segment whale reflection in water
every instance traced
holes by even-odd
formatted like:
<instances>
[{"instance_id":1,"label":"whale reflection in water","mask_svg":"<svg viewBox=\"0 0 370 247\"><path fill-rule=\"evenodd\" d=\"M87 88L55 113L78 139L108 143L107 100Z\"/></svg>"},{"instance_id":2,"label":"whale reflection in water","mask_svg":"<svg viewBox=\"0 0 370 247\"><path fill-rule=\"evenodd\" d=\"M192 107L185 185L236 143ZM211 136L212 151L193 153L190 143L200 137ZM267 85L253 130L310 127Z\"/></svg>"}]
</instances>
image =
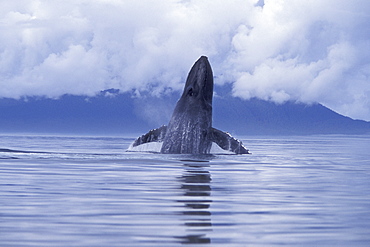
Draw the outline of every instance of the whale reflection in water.
<instances>
[{"instance_id":1,"label":"whale reflection in water","mask_svg":"<svg viewBox=\"0 0 370 247\"><path fill-rule=\"evenodd\" d=\"M210 187L211 177L210 172L204 168L210 167L208 164L200 163L189 163L184 164L185 171L183 175L178 178L181 183L181 188L183 192L183 199L176 201L182 203L185 210L181 212L184 217L185 225L189 233L188 235L174 238L181 240L179 241L184 244L203 243L210 243L211 239L207 236L207 232L212 231L211 214L209 210L212 200L209 198L211 194L211 185Z\"/></svg>"}]
</instances>

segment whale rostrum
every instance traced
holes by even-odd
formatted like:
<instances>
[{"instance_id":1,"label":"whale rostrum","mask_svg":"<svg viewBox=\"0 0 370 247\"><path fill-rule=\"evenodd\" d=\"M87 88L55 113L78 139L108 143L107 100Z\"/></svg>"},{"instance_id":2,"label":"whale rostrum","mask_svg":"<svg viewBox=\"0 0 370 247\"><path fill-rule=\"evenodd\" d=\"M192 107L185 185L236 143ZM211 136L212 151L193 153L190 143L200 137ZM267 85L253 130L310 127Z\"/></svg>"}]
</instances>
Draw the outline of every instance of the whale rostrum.
<instances>
[{"instance_id":1,"label":"whale rostrum","mask_svg":"<svg viewBox=\"0 0 370 247\"><path fill-rule=\"evenodd\" d=\"M213 73L207 57L202 56L195 62L188 75L182 95L176 105L169 123L166 127L165 125L159 128L151 130L147 133L137 138L132 145L134 147L147 143L154 142L162 142L160 153L177 154L206 154L210 153L212 143L216 143L221 148L225 150L230 151L236 154L250 154L241 141L231 136L229 133L221 131L212 127L212 110L213 88Z\"/></svg>"}]
</instances>

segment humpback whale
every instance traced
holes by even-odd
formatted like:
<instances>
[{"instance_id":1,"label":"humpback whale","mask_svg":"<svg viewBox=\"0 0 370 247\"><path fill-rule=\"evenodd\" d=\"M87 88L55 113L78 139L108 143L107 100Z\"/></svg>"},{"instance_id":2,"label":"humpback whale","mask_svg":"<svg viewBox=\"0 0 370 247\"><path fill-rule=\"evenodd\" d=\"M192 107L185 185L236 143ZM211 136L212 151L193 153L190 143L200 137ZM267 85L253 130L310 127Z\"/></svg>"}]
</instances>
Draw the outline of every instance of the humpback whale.
<instances>
[{"instance_id":1,"label":"humpback whale","mask_svg":"<svg viewBox=\"0 0 370 247\"><path fill-rule=\"evenodd\" d=\"M229 133L224 132L212 127L212 110L213 88L213 73L209 62L207 56L201 56L192 67L188 75L182 95L176 105L169 123L159 128L151 130L147 133L137 138L131 145L131 147L136 147L140 145L153 142L157 142L162 144L160 152L167 154L206 154L210 153L212 143L216 143L221 148L225 150L230 151L236 154L250 154L241 141L233 137Z\"/></svg>"}]
</instances>

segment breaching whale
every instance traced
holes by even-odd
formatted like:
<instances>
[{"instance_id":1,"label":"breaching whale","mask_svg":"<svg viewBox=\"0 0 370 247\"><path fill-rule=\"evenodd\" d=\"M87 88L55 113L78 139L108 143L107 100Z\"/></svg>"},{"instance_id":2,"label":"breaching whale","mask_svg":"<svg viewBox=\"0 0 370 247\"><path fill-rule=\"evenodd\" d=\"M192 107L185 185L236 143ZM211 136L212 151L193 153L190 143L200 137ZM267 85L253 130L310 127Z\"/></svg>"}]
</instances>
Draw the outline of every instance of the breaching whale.
<instances>
[{"instance_id":1,"label":"breaching whale","mask_svg":"<svg viewBox=\"0 0 370 247\"><path fill-rule=\"evenodd\" d=\"M188 75L182 95L176 105L171 118L169 124L156 129L151 130L147 133L137 138L131 145L131 147L136 147L146 143L157 142L162 144L160 151L161 153L176 154L206 154L210 153L211 147L213 142L217 144L222 149L233 152L237 154L249 154L248 150L243 146L242 142L231 136L229 133L221 131L212 127L212 110L213 88L213 73L209 62L207 56L201 56L192 67Z\"/></svg>"}]
</instances>

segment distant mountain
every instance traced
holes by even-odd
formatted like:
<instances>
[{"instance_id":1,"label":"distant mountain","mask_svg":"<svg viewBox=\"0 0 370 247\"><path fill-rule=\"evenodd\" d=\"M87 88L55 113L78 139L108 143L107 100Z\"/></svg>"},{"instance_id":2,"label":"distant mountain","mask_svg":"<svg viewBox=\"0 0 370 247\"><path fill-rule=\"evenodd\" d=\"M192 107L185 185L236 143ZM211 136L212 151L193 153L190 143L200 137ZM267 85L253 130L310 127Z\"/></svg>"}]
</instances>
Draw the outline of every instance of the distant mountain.
<instances>
[{"instance_id":1,"label":"distant mountain","mask_svg":"<svg viewBox=\"0 0 370 247\"><path fill-rule=\"evenodd\" d=\"M26 100L0 99L0 132L17 132L24 133L33 132L37 133L86 134L97 134L101 135L108 134L124 134L132 132L140 132L145 131L150 127L148 122L142 120L135 112L135 100L129 94L119 94L114 97L105 96L105 93L95 97L90 97L65 95L58 99L37 98L33 97Z\"/></svg>"},{"instance_id":2,"label":"distant mountain","mask_svg":"<svg viewBox=\"0 0 370 247\"><path fill-rule=\"evenodd\" d=\"M148 97L136 98L129 94L120 94L115 90L108 90L95 97L90 97L65 95L59 99L51 99L32 97L26 100L0 99L0 132L36 133L89 134L109 135L116 134L134 136L168 123L170 117L179 95L175 94L161 98ZM256 99L245 101L230 96L214 97L213 110L214 126L222 130L228 131L236 135L293 135L316 134L359 134L370 133L370 122L355 120L343 116L319 104L307 105L290 102L280 105L274 103Z\"/></svg>"},{"instance_id":3,"label":"distant mountain","mask_svg":"<svg viewBox=\"0 0 370 247\"><path fill-rule=\"evenodd\" d=\"M296 135L319 134L361 134L370 133L370 122L359 120L354 120L339 114L318 103L310 105L299 103L289 102L279 105L272 102L255 99L244 101L238 98L230 97L226 99L216 99L214 103L214 126L220 126L220 128L245 135Z\"/></svg>"}]
</instances>

